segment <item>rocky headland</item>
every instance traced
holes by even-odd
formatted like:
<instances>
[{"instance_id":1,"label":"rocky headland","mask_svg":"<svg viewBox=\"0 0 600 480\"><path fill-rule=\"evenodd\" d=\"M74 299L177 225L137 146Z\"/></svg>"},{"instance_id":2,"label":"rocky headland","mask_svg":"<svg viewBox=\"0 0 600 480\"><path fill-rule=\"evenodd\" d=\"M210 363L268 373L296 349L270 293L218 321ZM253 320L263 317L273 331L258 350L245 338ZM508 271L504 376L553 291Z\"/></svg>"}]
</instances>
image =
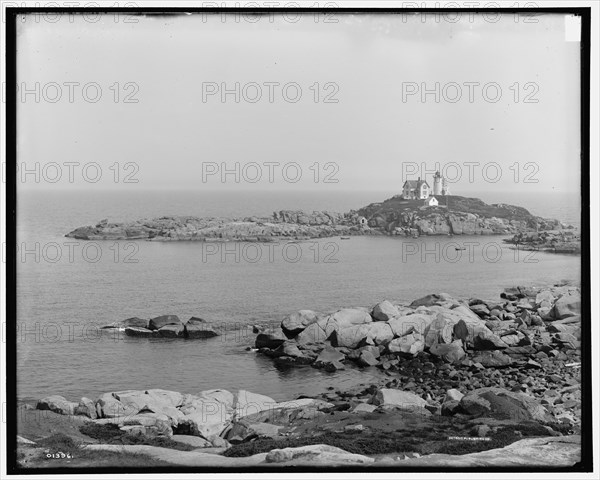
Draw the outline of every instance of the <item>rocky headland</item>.
<instances>
[{"instance_id":1,"label":"rocky headland","mask_svg":"<svg viewBox=\"0 0 600 480\"><path fill-rule=\"evenodd\" d=\"M113 240L194 241L243 241L266 242L281 239L303 239L358 235L396 235L409 236L432 235L512 235L524 232L532 232L570 228L557 220L534 216L524 208L503 204L486 204L479 199L456 196L439 196L440 206L424 206L422 200L408 200L395 196L383 202L372 204L363 208L344 213L322 211L308 212L287 210L275 212L271 217L223 218L202 218L190 216L170 216L126 222L112 223L105 219L93 226L83 226L71 231L66 237L87 240Z\"/></svg>"},{"instance_id":2,"label":"rocky headland","mask_svg":"<svg viewBox=\"0 0 600 480\"><path fill-rule=\"evenodd\" d=\"M540 251L552 253L573 254L581 254L581 238L579 233L573 230L561 230L559 231L549 231L526 233L522 232L509 239L505 239L504 242L514 245L514 249L530 251Z\"/></svg>"},{"instance_id":3,"label":"rocky headland","mask_svg":"<svg viewBox=\"0 0 600 480\"><path fill-rule=\"evenodd\" d=\"M106 392L94 400L86 397L74 402L56 394L40 399L36 405L21 405L18 418L20 465L31 468L75 462L77 458L87 458L91 467L101 454L122 456L120 465L139 454L166 465L272 468L291 465L348 465L360 467L495 466L572 466L580 460L581 396L580 376L581 302L579 287L568 284L541 288L518 287L505 290L499 300L457 299L443 293L431 294L410 302L383 301L369 307L341 309L330 314L304 310L287 315L278 326L255 327L257 355L266 355L285 368L322 368L328 371L359 368L380 369L386 375L380 384L360 385L342 392L324 388L322 395L277 401L261 393L216 389L189 394L157 389ZM132 327L133 321L111 325L115 328L144 328L152 332L176 324L164 315ZM204 328L202 321L192 323Z\"/></svg>"}]
</instances>

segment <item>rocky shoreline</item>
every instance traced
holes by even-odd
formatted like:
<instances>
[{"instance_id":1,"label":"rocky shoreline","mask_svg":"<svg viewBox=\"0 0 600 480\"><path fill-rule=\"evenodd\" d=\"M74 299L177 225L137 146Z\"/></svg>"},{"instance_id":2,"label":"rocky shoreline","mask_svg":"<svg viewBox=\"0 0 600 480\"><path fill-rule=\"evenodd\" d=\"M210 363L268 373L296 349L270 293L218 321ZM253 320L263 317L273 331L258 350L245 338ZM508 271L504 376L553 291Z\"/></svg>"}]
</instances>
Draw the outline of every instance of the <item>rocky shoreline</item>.
<instances>
[{"instance_id":1,"label":"rocky shoreline","mask_svg":"<svg viewBox=\"0 0 600 480\"><path fill-rule=\"evenodd\" d=\"M326 314L305 310L290 314L276 327L256 327L256 354L271 357L276 363L290 368L313 367L333 371L343 368L379 368L388 378L379 384L359 385L345 391L326 390L315 398L301 397L280 402L260 393L215 389L192 394L157 389L108 392L93 400L86 397L74 402L55 394L41 399L34 405L22 405L19 417L19 448L22 465L34 468L44 465L58 434L77 438L77 445L62 441L80 456L99 451L130 455L142 454L171 465L276 467L289 465L422 466L570 466L580 460L581 402L580 370L581 309L580 288L568 284L541 288L513 288L503 291L500 302L477 299L455 299L446 294L431 294L411 302L381 302L369 308L347 308Z\"/></svg>"},{"instance_id":2,"label":"rocky shoreline","mask_svg":"<svg viewBox=\"0 0 600 480\"><path fill-rule=\"evenodd\" d=\"M424 207L421 200L407 200L397 197L353 211L342 213L323 211L308 212L285 210L274 212L271 217L250 217L238 219L224 218L203 218L191 216L169 216L125 222L108 222L107 218L92 226L82 226L66 234L66 237L87 240L139 240L162 241L238 241L267 242L282 239L309 239L341 236L364 235L395 235L415 237L422 235L508 235L528 232L572 228L556 220L537 217L520 207L503 204L488 205L478 199L455 196L439 197L448 205Z\"/></svg>"},{"instance_id":3,"label":"rocky shoreline","mask_svg":"<svg viewBox=\"0 0 600 480\"><path fill-rule=\"evenodd\" d=\"M581 237L579 233L572 230L565 231L549 231L530 233L520 233L515 235L509 239L505 239L504 242L513 245L515 249L530 251L539 251L551 253L574 254L581 254Z\"/></svg>"}]
</instances>

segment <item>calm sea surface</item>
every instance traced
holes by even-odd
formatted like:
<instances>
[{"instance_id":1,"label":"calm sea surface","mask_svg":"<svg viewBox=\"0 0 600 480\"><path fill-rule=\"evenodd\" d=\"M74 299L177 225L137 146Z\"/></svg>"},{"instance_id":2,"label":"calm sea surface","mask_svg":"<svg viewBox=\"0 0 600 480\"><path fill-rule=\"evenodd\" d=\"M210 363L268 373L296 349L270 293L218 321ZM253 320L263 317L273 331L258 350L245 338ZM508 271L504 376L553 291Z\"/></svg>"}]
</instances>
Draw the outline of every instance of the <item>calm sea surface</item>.
<instances>
[{"instance_id":1,"label":"calm sea surface","mask_svg":"<svg viewBox=\"0 0 600 480\"><path fill-rule=\"evenodd\" d=\"M347 211L392 196L387 192L345 193L304 193L98 192L24 193L18 197L18 299L17 304L18 396L23 399L58 393L72 399L121 389L162 388L192 393L211 388L248 389L282 400L323 391L328 386L341 387L370 382L380 377L377 369L328 373L310 368L279 370L270 361L244 349L253 343L254 335L245 327L213 339L200 341L131 339L122 335L99 334L97 327L132 316L147 317L174 313L184 320L193 315L213 322L241 326L279 320L296 309L332 310L347 306L371 305L382 300L412 300L428 293L446 292L459 297L496 298L505 286L580 279L580 257L516 252L505 247L499 237L435 237L415 239L380 237L358 237L343 241L337 238L289 244L284 242L266 245L241 243L211 244L189 242L87 242L64 238L64 234L79 226L97 223L102 217L114 221L166 215L231 216L268 215L274 210L291 209ZM523 205L533 213L580 225L578 197L535 195L512 198L481 194L483 201Z\"/></svg>"}]
</instances>

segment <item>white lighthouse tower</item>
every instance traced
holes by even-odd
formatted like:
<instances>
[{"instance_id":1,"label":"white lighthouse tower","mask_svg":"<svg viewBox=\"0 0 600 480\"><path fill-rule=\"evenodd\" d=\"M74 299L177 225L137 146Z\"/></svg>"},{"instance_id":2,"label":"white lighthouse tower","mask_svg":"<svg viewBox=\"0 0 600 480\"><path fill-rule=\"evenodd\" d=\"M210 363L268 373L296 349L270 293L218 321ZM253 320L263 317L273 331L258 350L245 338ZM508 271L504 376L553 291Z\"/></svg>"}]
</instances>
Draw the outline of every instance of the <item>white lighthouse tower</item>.
<instances>
[{"instance_id":1,"label":"white lighthouse tower","mask_svg":"<svg viewBox=\"0 0 600 480\"><path fill-rule=\"evenodd\" d=\"M442 195L442 192L443 188L442 184L445 183L444 180L439 171L436 171L435 176L434 174L433 189L433 195Z\"/></svg>"}]
</instances>

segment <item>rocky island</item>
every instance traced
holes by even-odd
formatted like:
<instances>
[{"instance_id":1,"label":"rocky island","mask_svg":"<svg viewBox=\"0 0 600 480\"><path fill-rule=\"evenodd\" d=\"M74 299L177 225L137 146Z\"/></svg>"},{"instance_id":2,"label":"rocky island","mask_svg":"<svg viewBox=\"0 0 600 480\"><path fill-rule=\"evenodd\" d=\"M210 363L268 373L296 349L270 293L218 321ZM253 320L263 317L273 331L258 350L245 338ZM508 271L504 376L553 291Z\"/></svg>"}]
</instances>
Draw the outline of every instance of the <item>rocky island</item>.
<instances>
[{"instance_id":1,"label":"rocky island","mask_svg":"<svg viewBox=\"0 0 600 480\"><path fill-rule=\"evenodd\" d=\"M406 199L399 195L380 203L374 203L358 210L342 213L322 211L309 212L285 210L273 213L272 217L222 218L204 218L189 216L169 216L110 224L106 218L94 226L82 226L68 233L66 237L87 240L108 240L199 241L243 241L264 242L282 239L303 239L357 235L394 235L409 236L434 235L504 235L551 230L564 229L569 227L556 220L534 216L524 208L505 204L495 204L489 205L478 199L451 195L438 196L439 205L427 206L420 200Z\"/></svg>"},{"instance_id":2,"label":"rocky island","mask_svg":"<svg viewBox=\"0 0 600 480\"><path fill-rule=\"evenodd\" d=\"M64 465L83 466L117 460L121 466L143 466L252 467L262 470L293 465L413 468L437 466L556 467L574 466L581 459L581 299L578 285L557 285L545 287L517 287L504 290L499 300L457 299L445 293L430 294L412 301L398 302L385 300L365 308L345 308L327 314L304 309L286 316L278 326L256 327L257 355L267 355L286 368L321 368L332 372L339 369L370 368L384 371L384 380L377 384L361 384L342 392L324 388L322 395L278 401L261 393L215 389L192 393L156 389L106 392L94 400L85 397L75 402L55 394L40 399L35 405L21 404L18 425L19 440L18 457L22 466L33 468ZM165 315L148 321L129 319L127 328L162 329L177 322ZM206 329L200 319L190 325Z\"/></svg>"}]
</instances>

